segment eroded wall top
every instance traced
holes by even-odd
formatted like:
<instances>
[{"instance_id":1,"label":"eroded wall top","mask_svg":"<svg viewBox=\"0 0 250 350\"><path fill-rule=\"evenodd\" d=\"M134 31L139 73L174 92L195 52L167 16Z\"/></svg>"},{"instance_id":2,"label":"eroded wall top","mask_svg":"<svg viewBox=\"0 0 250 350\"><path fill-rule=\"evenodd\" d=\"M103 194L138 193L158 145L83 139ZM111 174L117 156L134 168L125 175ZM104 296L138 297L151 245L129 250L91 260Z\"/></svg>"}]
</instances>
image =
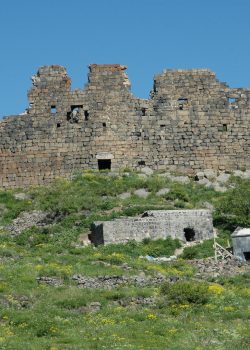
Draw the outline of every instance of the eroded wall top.
<instances>
[{"instance_id":1,"label":"eroded wall top","mask_svg":"<svg viewBox=\"0 0 250 350\"><path fill-rule=\"evenodd\" d=\"M203 169L226 170L250 168L250 89L230 89L227 84L218 81L214 73L207 69L177 70L166 70L154 77L154 83L150 99L139 99L130 92L130 84L126 72L126 66L118 64L91 64L89 68L88 81L83 89L71 90L71 80L64 67L58 65L42 66L32 78L32 86L28 94L29 106L25 112L0 122L0 186L12 187L50 182L57 176L70 177L77 171L88 168L95 169L110 168L114 170L127 167L136 169L146 165L156 170L167 170L193 172Z\"/></svg>"}]
</instances>

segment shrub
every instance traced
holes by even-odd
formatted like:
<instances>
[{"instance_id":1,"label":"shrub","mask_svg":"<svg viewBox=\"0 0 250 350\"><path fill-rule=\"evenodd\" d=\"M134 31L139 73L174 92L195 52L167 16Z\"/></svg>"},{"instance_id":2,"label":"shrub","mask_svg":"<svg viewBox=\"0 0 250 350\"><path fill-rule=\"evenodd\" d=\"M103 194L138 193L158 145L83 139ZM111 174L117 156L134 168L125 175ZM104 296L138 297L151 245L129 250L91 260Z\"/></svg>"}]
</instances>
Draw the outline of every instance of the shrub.
<instances>
[{"instance_id":1,"label":"shrub","mask_svg":"<svg viewBox=\"0 0 250 350\"><path fill-rule=\"evenodd\" d=\"M188 196L184 189L180 188L173 188L169 193L165 195L165 198L168 200L177 200L177 199L183 202L188 202L189 200Z\"/></svg>"},{"instance_id":2,"label":"shrub","mask_svg":"<svg viewBox=\"0 0 250 350\"><path fill-rule=\"evenodd\" d=\"M184 304L188 303L199 304L205 304L208 300L209 297L208 286L206 283L191 281L179 281L175 283L166 282L162 285L161 289L161 293L166 296L168 303L173 304Z\"/></svg>"},{"instance_id":3,"label":"shrub","mask_svg":"<svg viewBox=\"0 0 250 350\"><path fill-rule=\"evenodd\" d=\"M221 224L226 223L233 228L237 226L250 226L250 180L239 180L235 188L226 192L222 198L218 202L216 206L216 213L215 217L216 221Z\"/></svg>"},{"instance_id":4,"label":"shrub","mask_svg":"<svg viewBox=\"0 0 250 350\"><path fill-rule=\"evenodd\" d=\"M146 239L142 242L142 246L141 253L144 255L150 255L154 257L165 256L169 256L174 254L176 248L180 248L182 246L181 245L178 239L173 239L170 237L165 238L167 239L152 240Z\"/></svg>"},{"instance_id":5,"label":"shrub","mask_svg":"<svg viewBox=\"0 0 250 350\"><path fill-rule=\"evenodd\" d=\"M213 240L214 239L210 239L210 240L205 241L202 243L197 245L184 248L183 253L181 256L181 258L186 259L200 259L210 257L214 255Z\"/></svg>"}]
</instances>

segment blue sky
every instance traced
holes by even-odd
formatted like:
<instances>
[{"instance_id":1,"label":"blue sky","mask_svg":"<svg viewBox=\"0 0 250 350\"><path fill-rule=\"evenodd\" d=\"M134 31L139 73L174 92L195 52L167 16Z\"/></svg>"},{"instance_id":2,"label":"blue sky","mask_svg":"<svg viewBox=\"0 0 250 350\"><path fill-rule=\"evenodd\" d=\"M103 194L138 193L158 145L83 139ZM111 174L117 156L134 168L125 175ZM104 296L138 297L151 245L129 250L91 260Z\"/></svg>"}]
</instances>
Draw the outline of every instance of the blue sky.
<instances>
[{"instance_id":1,"label":"blue sky","mask_svg":"<svg viewBox=\"0 0 250 350\"><path fill-rule=\"evenodd\" d=\"M220 80L228 82L231 87L250 87L250 0L87 0L1 0L0 7L0 116L15 114L23 111L27 106L27 91L31 86L30 78L41 65L60 64L66 67L71 78L73 88L83 87L87 80L87 65L91 63L120 63L128 66L128 73L134 94L139 97L147 98L153 83L153 76L166 68L211 68Z\"/></svg>"}]
</instances>

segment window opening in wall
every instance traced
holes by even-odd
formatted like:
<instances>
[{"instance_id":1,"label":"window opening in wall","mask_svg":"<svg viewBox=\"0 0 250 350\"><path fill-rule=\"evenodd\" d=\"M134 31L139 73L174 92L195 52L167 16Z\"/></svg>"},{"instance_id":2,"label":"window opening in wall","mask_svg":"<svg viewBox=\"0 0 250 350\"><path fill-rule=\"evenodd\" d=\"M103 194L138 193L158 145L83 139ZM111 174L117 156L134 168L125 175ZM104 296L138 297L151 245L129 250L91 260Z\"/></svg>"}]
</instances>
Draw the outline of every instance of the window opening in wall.
<instances>
[{"instance_id":1,"label":"window opening in wall","mask_svg":"<svg viewBox=\"0 0 250 350\"><path fill-rule=\"evenodd\" d=\"M106 127L106 123L105 122L102 124L105 129Z\"/></svg>"},{"instance_id":2,"label":"window opening in wall","mask_svg":"<svg viewBox=\"0 0 250 350\"><path fill-rule=\"evenodd\" d=\"M146 108L143 108L141 109L142 115L143 116L147 115L146 114Z\"/></svg>"},{"instance_id":3,"label":"window opening in wall","mask_svg":"<svg viewBox=\"0 0 250 350\"><path fill-rule=\"evenodd\" d=\"M57 123L57 128L58 128L62 125L60 123Z\"/></svg>"},{"instance_id":4,"label":"window opening in wall","mask_svg":"<svg viewBox=\"0 0 250 350\"><path fill-rule=\"evenodd\" d=\"M101 170L111 170L111 159L98 159L98 169Z\"/></svg>"},{"instance_id":5,"label":"window opening in wall","mask_svg":"<svg viewBox=\"0 0 250 350\"><path fill-rule=\"evenodd\" d=\"M218 127L218 131L222 132L226 132L228 129L227 128L227 124L223 124L223 125Z\"/></svg>"},{"instance_id":6,"label":"window opening in wall","mask_svg":"<svg viewBox=\"0 0 250 350\"><path fill-rule=\"evenodd\" d=\"M83 109L83 105L71 105L71 111L77 110L78 111L81 109Z\"/></svg>"},{"instance_id":7,"label":"window opening in wall","mask_svg":"<svg viewBox=\"0 0 250 350\"><path fill-rule=\"evenodd\" d=\"M245 259L245 260L250 261L250 252L243 252Z\"/></svg>"},{"instance_id":8,"label":"window opening in wall","mask_svg":"<svg viewBox=\"0 0 250 350\"><path fill-rule=\"evenodd\" d=\"M228 101L231 105L231 103L235 103L236 102L236 98L228 98Z\"/></svg>"},{"instance_id":9,"label":"window opening in wall","mask_svg":"<svg viewBox=\"0 0 250 350\"><path fill-rule=\"evenodd\" d=\"M57 109L55 105L52 105L51 108L51 114L53 114L57 113Z\"/></svg>"},{"instance_id":10,"label":"window opening in wall","mask_svg":"<svg viewBox=\"0 0 250 350\"><path fill-rule=\"evenodd\" d=\"M162 128L166 127L166 125L163 125L163 124L159 126Z\"/></svg>"},{"instance_id":11,"label":"window opening in wall","mask_svg":"<svg viewBox=\"0 0 250 350\"><path fill-rule=\"evenodd\" d=\"M137 131L133 132L132 131L132 136L140 137L141 136L141 132Z\"/></svg>"},{"instance_id":12,"label":"window opening in wall","mask_svg":"<svg viewBox=\"0 0 250 350\"><path fill-rule=\"evenodd\" d=\"M138 165L143 166L141 165L145 165L145 161L143 160L142 160L138 162Z\"/></svg>"},{"instance_id":13,"label":"window opening in wall","mask_svg":"<svg viewBox=\"0 0 250 350\"><path fill-rule=\"evenodd\" d=\"M178 102L178 104L179 110L183 110L184 106L187 105L188 101L188 99L186 98L179 98L177 102Z\"/></svg>"},{"instance_id":14,"label":"window opening in wall","mask_svg":"<svg viewBox=\"0 0 250 350\"><path fill-rule=\"evenodd\" d=\"M81 105L71 105L71 111L69 112L67 112L67 120L71 122L69 123L78 123L79 119L80 119L81 111L81 109L84 107Z\"/></svg>"},{"instance_id":15,"label":"window opening in wall","mask_svg":"<svg viewBox=\"0 0 250 350\"><path fill-rule=\"evenodd\" d=\"M195 231L191 228L184 228L184 235L186 239L187 242L194 241L195 241Z\"/></svg>"},{"instance_id":16,"label":"window opening in wall","mask_svg":"<svg viewBox=\"0 0 250 350\"><path fill-rule=\"evenodd\" d=\"M89 120L89 114L88 110L85 110L84 112L84 116L86 121Z\"/></svg>"}]
</instances>

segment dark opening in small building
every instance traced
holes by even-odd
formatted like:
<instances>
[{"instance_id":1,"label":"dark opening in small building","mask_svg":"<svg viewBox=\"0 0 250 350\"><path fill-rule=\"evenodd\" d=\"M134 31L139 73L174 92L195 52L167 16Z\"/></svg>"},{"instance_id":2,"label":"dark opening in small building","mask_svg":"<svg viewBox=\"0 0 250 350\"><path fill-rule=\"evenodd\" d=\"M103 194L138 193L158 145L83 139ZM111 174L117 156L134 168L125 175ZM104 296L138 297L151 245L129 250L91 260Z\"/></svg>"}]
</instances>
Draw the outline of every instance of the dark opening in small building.
<instances>
[{"instance_id":1,"label":"dark opening in small building","mask_svg":"<svg viewBox=\"0 0 250 350\"><path fill-rule=\"evenodd\" d=\"M58 128L62 125L60 123L57 123L57 128Z\"/></svg>"},{"instance_id":2,"label":"dark opening in small building","mask_svg":"<svg viewBox=\"0 0 250 350\"><path fill-rule=\"evenodd\" d=\"M146 108L143 108L141 109L142 115L143 116L147 115L146 114Z\"/></svg>"},{"instance_id":3,"label":"dark opening in small building","mask_svg":"<svg viewBox=\"0 0 250 350\"><path fill-rule=\"evenodd\" d=\"M111 168L111 159L98 159L98 169L101 170L110 170Z\"/></svg>"},{"instance_id":4,"label":"dark opening in small building","mask_svg":"<svg viewBox=\"0 0 250 350\"><path fill-rule=\"evenodd\" d=\"M85 110L84 112L84 116L86 121L89 120L89 114L88 110Z\"/></svg>"},{"instance_id":5,"label":"dark opening in small building","mask_svg":"<svg viewBox=\"0 0 250 350\"><path fill-rule=\"evenodd\" d=\"M57 113L57 109L55 105L52 105L51 108L51 114L53 114Z\"/></svg>"},{"instance_id":6,"label":"dark opening in small building","mask_svg":"<svg viewBox=\"0 0 250 350\"><path fill-rule=\"evenodd\" d=\"M245 259L245 260L250 261L250 252L243 252Z\"/></svg>"},{"instance_id":7,"label":"dark opening in small building","mask_svg":"<svg viewBox=\"0 0 250 350\"><path fill-rule=\"evenodd\" d=\"M187 242L194 241L195 241L195 233L194 229L190 228L184 228L184 235L185 237Z\"/></svg>"},{"instance_id":8,"label":"dark opening in small building","mask_svg":"<svg viewBox=\"0 0 250 350\"><path fill-rule=\"evenodd\" d=\"M145 161L143 160L139 161L138 160L138 165L141 165L139 166L144 165L145 165Z\"/></svg>"},{"instance_id":9,"label":"dark opening in small building","mask_svg":"<svg viewBox=\"0 0 250 350\"><path fill-rule=\"evenodd\" d=\"M106 127L106 123L105 122L102 124L105 129Z\"/></svg>"}]
</instances>

